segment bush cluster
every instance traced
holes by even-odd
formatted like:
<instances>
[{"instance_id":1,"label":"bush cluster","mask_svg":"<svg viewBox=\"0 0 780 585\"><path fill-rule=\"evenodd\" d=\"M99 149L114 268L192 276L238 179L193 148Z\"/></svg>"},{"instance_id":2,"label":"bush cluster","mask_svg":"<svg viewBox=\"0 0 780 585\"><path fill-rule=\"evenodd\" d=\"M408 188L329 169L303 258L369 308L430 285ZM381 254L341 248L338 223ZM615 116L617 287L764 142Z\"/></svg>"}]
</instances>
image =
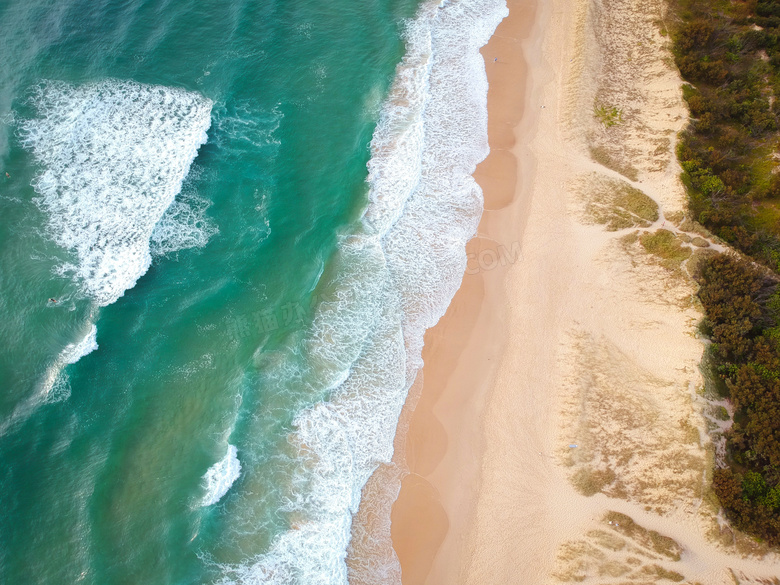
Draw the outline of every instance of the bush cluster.
<instances>
[{"instance_id":1,"label":"bush cluster","mask_svg":"<svg viewBox=\"0 0 780 585\"><path fill-rule=\"evenodd\" d=\"M707 261L701 273L699 295L706 312L705 326L713 342L711 352L735 410L734 421L727 438L730 457L730 467L716 470L713 484L714 490L729 517L736 526L773 544L780 544L780 347L778 341L780 330L780 293L776 279L770 273L747 260L720 254Z\"/></svg>"},{"instance_id":2,"label":"bush cluster","mask_svg":"<svg viewBox=\"0 0 780 585\"><path fill-rule=\"evenodd\" d=\"M772 153L777 146L780 103L775 97L780 91L780 1L721 2L706 0L681 0L677 8L681 19L673 37L675 59L683 77L688 83L683 92L692 116L692 122L679 143L678 154L690 194L690 207L693 217L727 242L776 269L780 260L780 224L766 220L780 204L780 176L773 173Z\"/></svg>"},{"instance_id":3,"label":"bush cluster","mask_svg":"<svg viewBox=\"0 0 780 585\"><path fill-rule=\"evenodd\" d=\"M716 470L712 486L731 521L740 529L780 546L780 293L777 285L780 268L780 179L773 156L778 147L778 123L780 87L780 0L677 0L678 23L673 34L673 50L677 65L685 81L684 96L691 114L691 123L682 136L677 150L688 192L691 217L746 254L746 258L722 255L706 260L701 274L699 295L706 314L704 325L713 342L709 353L734 409L734 421L727 435L728 467Z\"/></svg>"}]
</instances>

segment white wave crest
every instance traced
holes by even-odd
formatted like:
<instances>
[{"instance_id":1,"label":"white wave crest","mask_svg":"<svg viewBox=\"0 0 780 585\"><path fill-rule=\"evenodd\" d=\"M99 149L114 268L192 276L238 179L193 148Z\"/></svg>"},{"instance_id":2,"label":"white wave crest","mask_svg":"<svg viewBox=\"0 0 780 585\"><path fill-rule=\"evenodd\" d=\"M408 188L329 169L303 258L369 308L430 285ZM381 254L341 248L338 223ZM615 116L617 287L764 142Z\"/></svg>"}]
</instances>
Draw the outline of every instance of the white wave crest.
<instances>
[{"instance_id":1,"label":"white wave crest","mask_svg":"<svg viewBox=\"0 0 780 585\"><path fill-rule=\"evenodd\" d=\"M59 358L59 361L66 364L74 364L82 357L98 349L98 345L96 339L97 330L95 324L90 324L90 328L87 334L79 342L68 344L62 351Z\"/></svg>"},{"instance_id":2,"label":"white wave crest","mask_svg":"<svg viewBox=\"0 0 780 585\"><path fill-rule=\"evenodd\" d=\"M90 327L85 336L76 342L67 344L60 353L54 362L46 371L37 394L32 397L40 397L40 401L50 404L67 400L70 396L71 391L69 377L65 369L67 365L74 364L83 357L98 349L98 345L96 340L97 330L95 323L90 323Z\"/></svg>"},{"instance_id":3,"label":"white wave crest","mask_svg":"<svg viewBox=\"0 0 780 585\"><path fill-rule=\"evenodd\" d=\"M17 404L10 416L0 423L0 438L4 435L9 429L26 419L42 404L50 404L65 401L70 397L71 391L69 376L66 371L66 367L77 362L83 357L98 349L96 338L97 331L95 323L90 322L86 334L78 341L67 344L45 371L34 392L24 400Z\"/></svg>"},{"instance_id":4,"label":"white wave crest","mask_svg":"<svg viewBox=\"0 0 780 585\"><path fill-rule=\"evenodd\" d=\"M508 12L504 0L439 0L426 2L406 30L407 50L382 111L372 142L369 169L370 201L356 234L342 240L333 276L334 300L321 304L315 317L310 351L312 368L322 388L333 388L329 399L299 413L288 441L297 448L299 464L290 485L286 509L290 514L292 529L280 534L266 553L239 566L224 566L223 583L298 585L347 585L349 574L346 562L350 542L353 515L357 512L363 487L380 464L391 462L398 417L410 387L422 364L421 353L424 332L441 318L459 286L466 266L465 243L475 234L482 210L482 192L470 174L487 154L487 82L480 50ZM368 582L400 585L400 570L384 564ZM387 546L389 534L372 539ZM375 523L389 530L389 521ZM388 515L389 508L376 511Z\"/></svg>"},{"instance_id":5,"label":"white wave crest","mask_svg":"<svg viewBox=\"0 0 780 585\"><path fill-rule=\"evenodd\" d=\"M77 363L83 357L93 352L99 348L96 338L97 330L95 323L89 323L89 328L86 334L79 341L67 344L47 370L36 393L31 397L32 403L41 402L50 404L67 400L70 396L70 384L68 375L66 371L66 366Z\"/></svg>"},{"instance_id":6,"label":"white wave crest","mask_svg":"<svg viewBox=\"0 0 780 585\"><path fill-rule=\"evenodd\" d=\"M209 506L218 502L229 490L232 485L240 475L241 469L241 465L237 455L237 448L233 445L228 445L228 450L224 458L209 468L203 477L203 481L206 493L201 503L202 506Z\"/></svg>"},{"instance_id":7,"label":"white wave crest","mask_svg":"<svg viewBox=\"0 0 780 585\"><path fill-rule=\"evenodd\" d=\"M151 262L150 239L156 225L177 195L200 146L206 142L212 102L201 95L176 88L144 85L130 81L108 80L79 86L58 82L46 82L36 88L32 99L37 116L19 123L22 144L32 151L42 170L32 183L39 196L36 201L48 217L48 232L54 241L74 255L74 263L61 266L61 272L74 275L85 293L100 305L107 305L115 301L147 271Z\"/></svg>"}]
</instances>

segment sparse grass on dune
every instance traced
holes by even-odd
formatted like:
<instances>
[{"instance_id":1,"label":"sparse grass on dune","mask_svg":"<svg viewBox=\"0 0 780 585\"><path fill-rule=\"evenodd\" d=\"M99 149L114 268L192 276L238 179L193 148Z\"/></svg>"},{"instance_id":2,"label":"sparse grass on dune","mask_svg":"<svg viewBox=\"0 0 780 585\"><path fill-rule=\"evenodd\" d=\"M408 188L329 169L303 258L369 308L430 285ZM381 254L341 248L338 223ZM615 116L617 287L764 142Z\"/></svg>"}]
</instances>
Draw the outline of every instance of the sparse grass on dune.
<instances>
[{"instance_id":1,"label":"sparse grass on dune","mask_svg":"<svg viewBox=\"0 0 780 585\"><path fill-rule=\"evenodd\" d=\"M710 249L700 249L694 250L690 258L686 264L686 269L690 276L695 279L699 278L706 262L710 258L717 255L717 251Z\"/></svg>"},{"instance_id":2,"label":"sparse grass on dune","mask_svg":"<svg viewBox=\"0 0 780 585\"><path fill-rule=\"evenodd\" d=\"M682 240L669 230L660 229L653 233L642 234L639 239L645 250L660 259L661 263L668 268L675 269L679 267L683 261L687 260L692 254L691 248L682 245Z\"/></svg>"},{"instance_id":3,"label":"sparse grass on dune","mask_svg":"<svg viewBox=\"0 0 780 585\"><path fill-rule=\"evenodd\" d=\"M613 530L630 538L644 547L673 561L679 561L681 557L682 547L672 538L662 535L655 531L647 529L636 523L633 519L626 515L615 511L610 511L605 515L604 520L611 526Z\"/></svg>"},{"instance_id":4,"label":"sparse grass on dune","mask_svg":"<svg viewBox=\"0 0 780 585\"><path fill-rule=\"evenodd\" d=\"M616 478L615 472L611 468L599 469L592 469L589 467L581 467L573 476L571 480L575 488L582 494L586 496L592 496L602 491L604 488L613 483Z\"/></svg>"},{"instance_id":5,"label":"sparse grass on dune","mask_svg":"<svg viewBox=\"0 0 780 585\"><path fill-rule=\"evenodd\" d=\"M623 585L635 584L648 585L655 583L684 581L684 575L664 564L677 563L681 560L682 547L674 540L657 532L642 527L625 514L610 511L599 521L599 528L589 530L582 539L568 541L562 545L558 555L560 569L555 575L561 582L582 582L588 580L589 576L597 576L595 583Z\"/></svg>"},{"instance_id":6,"label":"sparse grass on dune","mask_svg":"<svg viewBox=\"0 0 780 585\"><path fill-rule=\"evenodd\" d=\"M630 164L623 161L617 153L613 153L605 146L591 146L590 151L591 159L607 168L619 173L633 181L638 180L638 170Z\"/></svg>"},{"instance_id":7,"label":"sparse grass on dune","mask_svg":"<svg viewBox=\"0 0 780 585\"><path fill-rule=\"evenodd\" d=\"M659 211L657 203L643 192L622 180L604 176L598 173L583 175L577 182L575 188L581 191L581 198L584 202L584 220L589 223L604 225L607 231L617 231L633 227L648 227L659 218Z\"/></svg>"},{"instance_id":8,"label":"sparse grass on dune","mask_svg":"<svg viewBox=\"0 0 780 585\"><path fill-rule=\"evenodd\" d=\"M586 212L595 223L604 224L609 231L616 231L632 227L647 227L652 223L658 220L659 215L657 203L641 191L622 181L608 179L601 181L586 208Z\"/></svg>"}]
</instances>

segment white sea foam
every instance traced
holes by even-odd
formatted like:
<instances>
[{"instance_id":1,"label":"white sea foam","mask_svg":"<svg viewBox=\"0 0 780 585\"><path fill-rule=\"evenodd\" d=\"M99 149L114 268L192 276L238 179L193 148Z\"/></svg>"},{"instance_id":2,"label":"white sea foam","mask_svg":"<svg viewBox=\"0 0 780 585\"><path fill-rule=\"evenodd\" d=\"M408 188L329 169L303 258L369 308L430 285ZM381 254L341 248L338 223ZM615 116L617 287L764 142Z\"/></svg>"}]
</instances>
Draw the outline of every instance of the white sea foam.
<instances>
[{"instance_id":1,"label":"white sea foam","mask_svg":"<svg viewBox=\"0 0 780 585\"><path fill-rule=\"evenodd\" d=\"M219 231L215 224L207 218L206 211L210 207L211 202L190 192L183 192L177 196L175 200L166 210L155 226L150 237L150 252L152 256L156 257L191 248L200 248L206 245L210 238Z\"/></svg>"},{"instance_id":2,"label":"white sea foam","mask_svg":"<svg viewBox=\"0 0 780 585\"><path fill-rule=\"evenodd\" d=\"M255 156L261 154L272 159L276 156L280 143L275 135L284 117L279 104L269 111L264 109L260 104L250 100L244 99L219 104L214 107L213 117L214 121L213 138L223 156L240 158L248 154ZM247 172L249 168L242 171Z\"/></svg>"},{"instance_id":3,"label":"white sea foam","mask_svg":"<svg viewBox=\"0 0 780 585\"><path fill-rule=\"evenodd\" d=\"M299 413L288 442L298 448L299 465L290 484L286 508L295 525L278 536L266 553L242 565L224 567L223 583L269 583L291 585L346 585L349 574L346 562L353 516L357 512L363 487L380 464L391 461L398 417L410 386L420 368L423 333L443 315L461 281L466 266L465 243L475 234L482 208L482 193L470 174L487 154L487 80L479 51L508 12L504 0L439 0L425 3L406 30L407 50L385 104L371 144L372 157L369 163L370 203L354 236L343 239L333 272L334 300L321 304L315 317L309 353L315 380L323 388L334 388L329 399ZM359 578L378 584L400 583L400 571L383 563L370 580L364 570ZM389 534L376 536L375 542L389 543ZM389 530L389 521L376 523ZM389 509L378 509L378 514L389 514Z\"/></svg>"},{"instance_id":4,"label":"white sea foam","mask_svg":"<svg viewBox=\"0 0 780 585\"><path fill-rule=\"evenodd\" d=\"M58 82L46 82L36 88L32 100L37 116L19 123L22 143L32 151L42 169L32 184L39 195L37 202L48 218L48 231L53 240L73 254L74 262L61 266L61 272L73 275L87 295L101 305L108 305L124 294L147 270L151 262L150 242L155 226L176 197L200 146L206 142L212 102L201 95L176 88L144 85L130 81L107 80L79 86Z\"/></svg>"},{"instance_id":5,"label":"white sea foam","mask_svg":"<svg viewBox=\"0 0 780 585\"><path fill-rule=\"evenodd\" d=\"M201 504L203 506L209 506L217 503L229 490L232 485L240 475L241 469L241 465L237 455L237 448L233 445L228 445L228 449L224 458L209 468L203 478L204 487L206 492Z\"/></svg>"}]
</instances>

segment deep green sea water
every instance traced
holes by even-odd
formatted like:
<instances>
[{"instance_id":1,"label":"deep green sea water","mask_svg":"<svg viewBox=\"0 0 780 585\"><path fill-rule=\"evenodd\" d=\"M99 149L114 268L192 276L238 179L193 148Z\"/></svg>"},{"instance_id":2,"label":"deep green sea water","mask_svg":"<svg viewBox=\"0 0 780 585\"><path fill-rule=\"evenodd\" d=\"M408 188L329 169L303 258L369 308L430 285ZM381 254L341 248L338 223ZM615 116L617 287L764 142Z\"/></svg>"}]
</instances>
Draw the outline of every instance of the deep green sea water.
<instances>
[{"instance_id":1,"label":"deep green sea water","mask_svg":"<svg viewBox=\"0 0 780 585\"><path fill-rule=\"evenodd\" d=\"M503 1L321 0L6 0L0 4L0 502L0 584L344 583L349 575L345 561L362 486L376 467L389 461L398 413L418 367L423 331L438 320L459 284L465 263L463 245L474 232L481 210L481 193L468 175L487 152L484 67L477 52L505 13ZM397 580L392 568L379 568L374 583Z\"/></svg>"}]
</instances>

